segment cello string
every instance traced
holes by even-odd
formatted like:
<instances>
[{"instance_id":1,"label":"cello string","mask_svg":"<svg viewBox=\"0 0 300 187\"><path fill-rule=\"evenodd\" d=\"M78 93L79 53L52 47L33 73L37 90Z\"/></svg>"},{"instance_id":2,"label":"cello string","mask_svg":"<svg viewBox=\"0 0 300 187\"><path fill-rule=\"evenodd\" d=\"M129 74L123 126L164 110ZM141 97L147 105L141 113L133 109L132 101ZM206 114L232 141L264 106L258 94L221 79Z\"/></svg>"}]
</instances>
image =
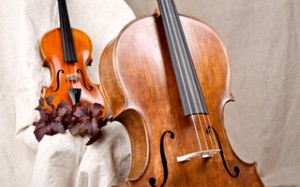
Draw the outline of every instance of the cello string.
<instances>
[{"instance_id":1,"label":"cello string","mask_svg":"<svg viewBox=\"0 0 300 187\"><path fill-rule=\"evenodd\" d=\"M183 51L183 45L180 45L180 40L181 38L177 36L180 34L178 27L176 27L176 24L178 25L177 19L171 19L171 21L176 22L174 23L173 23L171 28L173 32L173 33L177 33L176 37L174 37L174 42L172 42L176 45L177 43L177 48L180 49L181 47L181 50L178 50L180 59L182 62L186 62L186 58L183 57L185 57ZM196 136L200 145L200 150L203 150L203 145L200 138L196 121L195 120L194 115L191 115L191 118L193 122L193 125L195 130ZM182 69L183 73L186 75L188 74L187 71L188 71L186 67L178 62L180 62L179 60L175 61L177 62L179 68ZM190 93L194 94L193 93L193 91L191 89L191 83L193 82L185 79L183 80L189 84L184 84L185 88L190 89ZM175 17L176 18L176 15L174 11L170 11L168 11L170 15L168 16L172 17L171 16ZM192 99L195 104L195 96L192 95ZM207 144L204 138L204 146L206 145L207 148ZM203 136L203 130L200 126L200 129ZM170 6L174 4L170 4L170 2L168 7L172 7ZM174 14L172 16L171 14L171 12ZM174 6L173 5L173 10L174 10ZM167 2L169 2L168 0ZM173 39L172 37L171 39ZM188 101L190 101L189 99ZM190 103L189 105L191 105Z\"/></svg>"},{"instance_id":2,"label":"cello string","mask_svg":"<svg viewBox=\"0 0 300 187\"><path fill-rule=\"evenodd\" d=\"M192 117L195 128L196 134L198 139L200 139L197 126L200 126L200 128L204 141L207 150L209 149L208 144L206 138L206 134L204 128L203 130L203 125L201 120L200 115L196 115L198 120L196 123L194 117ZM182 48L179 50L181 59L184 62L188 62L189 59L186 53L182 53L183 50L182 49L183 48L186 46L182 45L184 42L182 38L180 37L173 37L171 38L175 38L175 41L174 43L177 44L178 48ZM171 21L175 22L173 25L172 30L173 28L173 33L178 33L182 35L183 33L181 32L179 27L176 27L177 24L177 26L180 24L179 19L171 19ZM192 88L191 91L192 95L192 99L194 103L194 105L197 109L197 111L199 111L199 107L196 103L195 101L197 100L199 101L200 99L199 94L193 92ZM173 7L172 11L168 11L171 15L171 12L174 14L169 16L171 17L171 16L175 17L178 16L178 15L174 7L175 7L175 5L173 1L171 0L166 2L170 3L168 5L168 7ZM186 72L189 70L185 68L182 69L186 70L183 72L187 74L187 75L191 75L192 73L190 72ZM196 81L186 81L189 83L196 83ZM188 88L191 88L191 85L192 84L188 84ZM205 123L206 128L208 126L206 122ZM180 64L178 63L179 68L181 68ZM176 39L179 39L180 41L180 42L177 40ZM185 63L187 64L185 65L191 65L189 64ZM188 51L188 49L185 50ZM180 44L181 41L181 45Z\"/></svg>"},{"instance_id":3,"label":"cello string","mask_svg":"<svg viewBox=\"0 0 300 187\"><path fill-rule=\"evenodd\" d=\"M215 133L212 129L209 129L209 127L213 127L211 121L210 117L208 116L204 116L205 124L206 124L206 128L210 130L207 132L209 132L208 136L209 135L211 143L213 147L214 150L216 145L218 148L218 146L216 138Z\"/></svg>"},{"instance_id":4,"label":"cello string","mask_svg":"<svg viewBox=\"0 0 300 187\"><path fill-rule=\"evenodd\" d=\"M211 138L211 134L205 133L207 134L203 133L206 131L203 129L206 125L206 129L212 124L208 122L211 120L206 120L206 118L210 119L205 115L204 122L205 125L203 125L200 115L197 115L198 119L197 118L198 121L196 123L194 117L192 117L194 127L199 144L200 150L202 150L202 146L200 138L198 133L198 129L197 126L200 126L200 129L207 149L209 149L206 138L208 134L209 140L209 141L214 149L214 144ZM182 50L183 45L180 45L180 43L177 38L182 39L179 37L171 37L171 41L173 45L177 50L181 48L181 50L178 50L179 54L180 57L183 62L187 61L188 58L182 54ZM177 64L179 68L181 74L180 75L184 82L183 82L185 87L184 88L186 93L187 92L186 88L191 88L190 82L188 81L188 84L186 84L187 81L184 79L182 74L185 73L187 74L187 70L178 63L179 62L179 58L177 53L175 54L174 54L177 60ZM172 22L177 19L171 19L173 15L172 16L169 10L170 15L166 14L171 22L170 24L167 22L169 28L172 34L173 33L180 33L180 29L176 27L175 28L176 24ZM196 99L200 100L199 95L191 91L192 95L192 99L194 102L194 104L197 108L197 110L199 106L195 104ZM168 6L164 5L166 6L164 7L171 7L170 2L166 2L169 3ZM189 104L189 108L191 108L190 103L187 104ZM176 13L174 10L173 14ZM165 10L161 12L166 12ZM188 85L188 87L185 86L186 85ZM174 45L178 45L176 46L174 46Z\"/></svg>"},{"instance_id":5,"label":"cello string","mask_svg":"<svg viewBox=\"0 0 300 187\"><path fill-rule=\"evenodd\" d=\"M185 85L186 85L186 81L183 77L183 71L181 66L180 66L178 54L175 51L174 55L176 59L175 63L177 63L179 69L180 75L183 81L184 86L183 87L186 94L187 94L187 89ZM166 16L166 20L171 20L171 15L167 14L168 11L169 13L171 12L166 10L166 6L164 1L160 1L162 5L161 8L162 8L161 13L161 14ZM196 134L196 135L200 150L202 150L202 146L200 138L193 118L192 117L194 127ZM171 34L172 29L174 34L174 25L173 25L167 21L165 23L167 28L170 32L169 34L168 31L165 31L166 35ZM171 43L173 47L174 47L177 42L176 39L176 37L171 37L170 40ZM188 100L188 106L191 110L191 105Z\"/></svg>"},{"instance_id":6,"label":"cello string","mask_svg":"<svg viewBox=\"0 0 300 187\"><path fill-rule=\"evenodd\" d=\"M212 149L214 149L214 145L211 138L210 134L204 133L202 134L205 141L207 142L206 140L207 134L209 138L209 142L211 143L212 147ZM186 56L187 54L186 58L188 61L190 66L194 66L191 56L190 54L185 53ZM202 116L202 115L198 115L199 124L201 127L203 133L203 125L203 124L200 116ZM196 99L201 100L199 94L201 94L202 93L197 93L191 92L194 94L191 96L198 98ZM205 129L208 129L209 124L210 125L205 119L204 123L206 128ZM204 119L209 118L209 114L206 114L203 112ZM184 43L187 50L188 52L188 47L186 41L183 41L183 45ZM183 37L184 35L182 26L178 23L179 26L181 26L181 30ZM196 103L194 103L198 111L199 107ZM169 0L173 3L173 7L175 7L174 1L173 0ZM195 81L193 82L196 84L199 82ZM174 13L178 15L178 13L176 12ZM196 79L198 77L192 77ZM200 103L201 105L201 102L197 102ZM173 10L176 11L176 9ZM192 74L192 72L189 73ZM209 149L208 146L207 149ZM179 22L179 18L178 21ZM197 76L196 74L195 76ZM204 108L203 106L202 108ZM199 83L200 85L200 82ZM207 130L204 130L205 131Z\"/></svg>"},{"instance_id":7,"label":"cello string","mask_svg":"<svg viewBox=\"0 0 300 187\"><path fill-rule=\"evenodd\" d=\"M172 4L174 16L175 16L178 18L177 21L177 25L182 28L177 28L179 33L181 33L181 36L184 36L183 29L180 23L180 22L177 11L176 12L175 4L173 0L170 0L171 4ZM208 129L209 125L210 127L211 125L209 114L203 114L204 116L204 123L206 128L204 129ZM187 65L193 66L192 58L190 57L189 59L188 53L185 53L183 54L186 60L186 62L192 62ZM214 146L210 133L205 135L205 133L202 134L206 143L206 135L208 135L210 143L211 143L212 147L213 150L214 148ZM198 101L200 101L201 100L199 94L199 93L190 92L192 93L193 100L195 101L195 96ZM196 115L199 116L199 122L203 133L203 127L200 116L202 115ZM194 101L194 106L196 106L198 112L200 106L198 106ZM184 48L186 48L186 51L190 51L189 50L187 45L183 45ZM185 40L184 42L183 40L184 39L179 37L177 38L182 39L182 42L184 44L186 44ZM197 81L193 81L193 83L197 84ZM192 73L193 72L189 72L191 76ZM214 142L216 143L216 138ZM192 78L197 78L195 77L194 77ZM197 103L202 103L200 102L199 102ZM204 108L203 106L202 108ZM209 120L206 120L207 119Z\"/></svg>"},{"instance_id":8,"label":"cello string","mask_svg":"<svg viewBox=\"0 0 300 187\"><path fill-rule=\"evenodd\" d=\"M208 144L206 138L206 133L203 132L206 130L203 130L203 124L201 120L201 115L197 114L198 122L199 126L200 126L203 138L204 139L206 144L207 150L209 150ZM197 100L199 104L201 104L200 99L201 101L199 94L201 94L202 93L192 92L192 96L194 101L194 105L197 109L197 111L200 111L199 105L195 103L195 100ZM193 66L194 64L193 64L191 56L188 56L191 54L185 53L184 56L186 60L186 62L190 62L187 65ZM180 21L181 20L177 19L178 23L178 26L182 28L178 28L179 31L177 32L181 32L181 35L184 36L183 29L181 25L180 26ZM189 50L186 41L184 41L184 38L180 38L182 39L183 47L186 48L187 53ZM172 2L173 7L175 7L174 1L170 0L171 4ZM179 14L176 11L176 9L174 9L174 14L177 15ZM193 81L194 84L199 84L197 80ZM189 75L193 75L193 72L191 71L190 70ZM195 79L196 79L196 77L194 77L198 75L194 74L196 75L191 77ZM207 107L201 107L202 109ZM197 85L193 85L196 87L197 87ZM206 121L205 124L207 127ZM193 68L195 67L191 67ZM203 115L205 115L204 113ZM178 16L177 17L178 19Z\"/></svg>"},{"instance_id":9,"label":"cello string","mask_svg":"<svg viewBox=\"0 0 300 187\"><path fill-rule=\"evenodd\" d=\"M197 115L199 124L202 134L205 144L207 148L208 149L209 149L207 143L206 138L206 134L204 132L203 128L203 124L200 117L198 116L200 115ZM199 106L195 104L195 98L199 100L200 100L199 95L194 93L195 92L191 92L192 94L192 98L197 109L198 111L199 107L198 109ZM186 59L182 59L186 61L187 61L188 57L185 55L186 56L181 55L182 58L186 57L184 58ZM208 127L206 120L205 122L205 126ZM180 30L178 30L180 28L177 28L177 34ZM175 9L173 13L176 15ZM175 7L174 3L173 6L174 7ZM195 125L195 121L194 119L194 123ZM213 145L211 141L210 141L212 145ZM171 3L173 3L172 0ZM194 129L197 130L197 128ZM179 46L178 42L177 43ZM177 24L179 24L178 22ZM199 136L198 134L197 136ZM176 30L176 27L175 28Z\"/></svg>"},{"instance_id":10,"label":"cello string","mask_svg":"<svg viewBox=\"0 0 300 187\"><path fill-rule=\"evenodd\" d=\"M199 126L200 126L203 138L207 148L208 149L210 148L208 147L206 138L208 134L208 136L210 141L209 141L212 146L211 146L214 150L214 144L211 142L213 142L211 138L211 135L203 132L206 130L203 130L204 127L200 117L202 115L197 115L198 117ZM199 100L200 98L195 96L200 96L198 94L194 95L196 94L194 92L190 92L192 93L192 98L194 101L195 103L195 97ZM178 15L175 8L174 8L173 9L174 12L173 12L175 16ZM183 58L185 57L185 61L186 60L190 59L185 55L187 54L183 54L186 56L180 56ZM206 120L204 123L206 127L207 128L208 128L208 124ZM173 7L176 7L175 6L174 1L169 1L172 3ZM179 19L177 19L177 25L179 25L180 27ZM195 104L194 106L196 106L197 110L199 110L199 106ZM177 33L180 33L180 29L179 31L177 27ZM193 65L191 62L190 64L186 64L189 65ZM181 33L183 37L183 35L185 33ZM196 83L196 81L193 82ZM197 130L197 128L194 129ZM199 136L198 133L197 136ZM182 42L184 43L183 40ZM177 44L179 45L178 42ZM175 18L174 20L176 20ZM179 39L181 39L180 37ZM186 45L185 47L187 47ZM206 114L205 116L207 116ZM195 125L195 122L194 123Z\"/></svg>"}]
</instances>

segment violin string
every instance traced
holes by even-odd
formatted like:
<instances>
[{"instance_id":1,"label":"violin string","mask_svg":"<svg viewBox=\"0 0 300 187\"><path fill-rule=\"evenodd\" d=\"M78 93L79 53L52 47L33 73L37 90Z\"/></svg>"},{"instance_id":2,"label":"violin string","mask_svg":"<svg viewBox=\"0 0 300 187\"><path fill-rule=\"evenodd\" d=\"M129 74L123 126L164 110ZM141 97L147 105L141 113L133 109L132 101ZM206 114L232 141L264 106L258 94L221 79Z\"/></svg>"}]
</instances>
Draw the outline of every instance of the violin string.
<instances>
[{"instance_id":1,"label":"violin string","mask_svg":"<svg viewBox=\"0 0 300 187\"><path fill-rule=\"evenodd\" d=\"M65 50L66 50L63 54L67 56L66 60L67 59L69 59L70 55L70 53L68 52L70 49L68 43L69 45L69 37L67 23L67 13L66 4L65 0L62 1L63 10L62 14L63 18L62 16L63 24L63 31L65 38L64 36L65 40L65 45L67 46ZM73 82L68 80L67 78L67 80L69 88L72 88L73 86ZM70 67L70 66L69 62L65 62L66 67L67 65L68 72L71 72Z\"/></svg>"},{"instance_id":2,"label":"violin string","mask_svg":"<svg viewBox=\"0 0 300 187\"><path fill-rule=\"evenodd\" d=\"M197 117L198 122L195 122L194 116L193 118L192 116L194 126L196 133L198 139L200 140L199 133L198 135L198 130L197 126L200 126L200 128L203 138L204 142L204 146L206 146L206 149L209 150L208 144L206 139L207 135L209 136L209 139L212 146L213 148L213 142L212 144L211 136L208 134L205 133L206 131L207 130L203 129L205 125L207 129L208 127L208 125L206 120L204 121L204 125L203 125L200 115L196 115ZM196 105L195 102L197 99L199 102L200 98L199 95L191 90L192 95L192 99L197 110L198 112L200 106ZM182 53L181 54L182 50L179 50L181 59L183 62L187 62L189 59L186 53ZM173 33L181 33L180 30L180 28L175 26L174 25L179 25L179 19L178 22L174 23L173 22ZM182 38L178 37L171 37L176 39L174 43L178 45L178 48L182 47L184 45L180 45L180 42L176 40L177 38L181 39L181 43L183 43ZM174 17L177 15L178 15L174 7L172 12ZM186 71L189 71L185 68L182 69L185 70L184 73L192 75L191 74L193 73L189 72ZM167 7L171 7L171 6L175 7L174 2L170 0L171 3L172 4ZM188 88L191 88L191 86L189 83ZM178 63L179 68L181 68L180 64ZM188 83L192 82L193 81L188 81ZM172 21L177 21L176 19ZM200 143L202 142L200 141L199 141ZM167 11L170 12L172 11Z\"/></svg>"},{"instance_id":3,"label":"violin string","mask_svg":"<svg viewBox=\"0 0 300 187\"><path fill-rule=\"evenodd\" d=\"M58 0L59 8L60 25L61 39L62 55L64 64L62 65L66 65L66 60L65 62L66 57L65 56L66 54L64 46L64 37L65 33L64 33L66 28L65 27L64 20L65 18L64 13L63 9L64 10L63 2L62 0ZM67 81L67 77L65 77L66 81L68 85L69 87L70 85L70 84L68 80ZM67 68L68 70L68 65Z\"/></svg>"},{"instance_id":4,"label":"violin string","mask_svg":"<svg viewBox=\"0 0 300 187\"><path fill-rule=\"evenodd\" d=\"M186 94L187 94L187 89L185 85L186 85L186 81L183 77L183 70L184 70L181 66L179 62L179 58L177 53L175 52L174 56L175 54L176 61L175 61L177 64L179 69L180 75L183 81L184 86L183 87ZM166 13L170 12L169 13L171 12L166 10L167 4L166 6L163 0L162 2L161 0L162 6L163 4L161 13L163 13L166 17L167 20L172 20L171 19L172 15ZM196 134L196 135L200 150L202 150L202 146L201 141L199 136L198 131L193 118L192 117L194 127ZM175 33L175 31L174 24L170 23L167 21L166 22L166 26L170 32L171 33ZM175 47L177 43L177 46L179 46L178 41L175 39L178 37L171 37L170 41L172 45L173 46ZM188 105L189 109L191 109L191 105L188 100ZM182 59L182 54L181 57ZM181 52L180 50L179 52Z\"/></svg>"},{"instance_id":5,"label":"violin string","mask_svg":"<svg viewBox=\"0 0 300 187\"><path fill-rule=\"evenodd\" d=\"M61 32L63 33L66 47L64 53L62 54L66 55L66 59L68 60L69 59L74 60L74 54L75 52L73 47L72 49L73 44L72 46L73 39L72 41L72 31L70 25L70 21L69 23L67 8L65 0L62 0L61 3L62 12L62 17ZM74 66L74 62L65 62L65 64L67 68L68 71L67 72L76 72L76 67ZM74 83L73 77L70 77L70 79L67 79L67 83L69 88L74 88L76 87ZM71 70L72 68L72 71Z\"/></svg>"},{"instance_id":6,"label":"violin string","mask_svg":"<svg viewBox=\"0 0 300 187\"><path fill-rule=\"evenodd\" d=\"M71 88L78 88L78 84L77 80L76 75L77 77L76 69L77 65L76 60L78 61L76 52L75 43L73 36L72 29L70 23L69 17L68 15L68 11L67 6L65 1L65 11L66 17L65 15L66 21L67 32L68 38L68 43L70 48L69 49L71 57L72 62L69 64L67 65L69 66L71 65L73 67L71 72L73 72L72 76L75 76L71 78Z\"/></svg>"}]
</instances>

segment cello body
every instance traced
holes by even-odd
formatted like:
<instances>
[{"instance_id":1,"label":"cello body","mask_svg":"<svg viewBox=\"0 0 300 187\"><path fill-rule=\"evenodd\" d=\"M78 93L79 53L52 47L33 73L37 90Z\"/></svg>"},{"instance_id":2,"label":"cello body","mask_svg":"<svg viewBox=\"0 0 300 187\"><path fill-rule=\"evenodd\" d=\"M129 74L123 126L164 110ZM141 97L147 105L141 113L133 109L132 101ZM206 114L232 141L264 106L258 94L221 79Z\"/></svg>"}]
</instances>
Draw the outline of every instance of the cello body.
<instances>
[{"instance_id":1,"label":"cello body","mask_svg":"<svg viewBox=\"0 0 300 187\"><path fill-rule=\"evenodd\" d=\"M131 145L131 164L127 180L117 186L122 187L153 187L157 186L176 187L259 187L264 186L256 171L255 164L248 164L239 159L232 149L228 141L224 127L223 113L225 104L233 99L230 89L230 76L229 63L225 48L217 34L208 26L199 20L184 16L179 16L181 21L198 79L201 86L209 113L210 123L214 129L216 143L212 143L217 147L222 147L220 152L206 158L205 154L199 157L195 157L179 162L177 157L195 152L199 149L199 142L195 136L195 130L193 126L193 117L184 115L173 69L161 18L154 15L140 18L127 25L114 40L110 42L103 52L100 61L100 79L104 94L111 108L113 119L121 122L128 131ZM201 140L208 133L208 128L203 127L204 131L199 130ZM199 119L204 120L203 115L199 114Z\"/></svg>"}]
</instances>

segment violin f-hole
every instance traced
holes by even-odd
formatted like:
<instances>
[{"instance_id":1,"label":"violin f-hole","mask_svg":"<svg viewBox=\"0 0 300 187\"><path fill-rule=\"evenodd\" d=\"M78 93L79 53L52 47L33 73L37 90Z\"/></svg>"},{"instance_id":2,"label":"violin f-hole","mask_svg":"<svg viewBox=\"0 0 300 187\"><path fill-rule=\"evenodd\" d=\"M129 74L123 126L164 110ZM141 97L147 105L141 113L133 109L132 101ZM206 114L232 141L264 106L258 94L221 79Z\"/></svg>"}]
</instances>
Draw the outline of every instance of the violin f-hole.
<instances>
[{"instance_id":1,"label":"violin f-hole","mask_svg":"<svg viewBox=\"0 0 300 187\"><path fill-rule=\"evenodd\" d=\"M91 86L88 87L86 84L84 75L81 69L77 69L77 73L81 73L81 75L83 78L84 87L89 91L90 91L94 88Z\"/></svg>"},{"instance_id":2,"label":"violin f-hole","mask_svg":"<svg viewBox=\"0 0 300 187\"><path fill-rule=\"evenodd\" d=\"M51 91L56 92L60 87L60 75L59 77L60 73L64 73L64 70L61 69L57 72L56 77L57 83L57 87L55 89L52 87L51 86Z\"/></svg>"}]
</instances>

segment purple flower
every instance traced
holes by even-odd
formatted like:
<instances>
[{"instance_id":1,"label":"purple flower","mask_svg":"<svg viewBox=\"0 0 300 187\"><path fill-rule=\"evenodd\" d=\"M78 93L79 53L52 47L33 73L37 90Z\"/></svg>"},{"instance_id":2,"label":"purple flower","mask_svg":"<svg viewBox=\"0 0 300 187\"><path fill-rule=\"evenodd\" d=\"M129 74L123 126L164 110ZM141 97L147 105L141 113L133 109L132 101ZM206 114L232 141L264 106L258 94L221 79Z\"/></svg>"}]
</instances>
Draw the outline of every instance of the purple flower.
<instances>
[{"instance_id":1,"label":"purple flower","mask_svg":"<svg viewBox=\"0 0 300 187\"><path fill-rule=\"evenodd\" d=\"M73 115L77 117L79 121L76 125L70 128L70 131L72 135L80 134L81 135L87 133L90 139L87 143L88 146L94 142L102 136L100 129L102 127L106 124L108 120L101 118L100 118L103 113L103 107L101 104L95 103L90 106L86 103L78 109L74 113Z\"/></svg>"},{"instance_id":2,"label":"purple flower","mask_svg":"<svg viewBox=\"0 0 300 187\"><path fill-rule=\"evenodd\" d=\"M57 107L52 104L53 96L49 96L46 100L46 104L50 107L44 107L45 99L40 97L39 104L36 108L40 114L40 119L32 124L36 127L34 133L38 142L46 135L54 135L58 133L65 133L65 130L69 129L70 133L75 136L75 135L79 135L83 136L88 135L90 138L86 145L90 145L102 136L100 129L102 127L106 124L108 120L100 117L103 113L103 108L104 108L101 104L95 103L90 106L86 103L82 106L78 106L76 111L74 112L69 104L64 100L59 103Z\"/></svg>"}]
</instances>

